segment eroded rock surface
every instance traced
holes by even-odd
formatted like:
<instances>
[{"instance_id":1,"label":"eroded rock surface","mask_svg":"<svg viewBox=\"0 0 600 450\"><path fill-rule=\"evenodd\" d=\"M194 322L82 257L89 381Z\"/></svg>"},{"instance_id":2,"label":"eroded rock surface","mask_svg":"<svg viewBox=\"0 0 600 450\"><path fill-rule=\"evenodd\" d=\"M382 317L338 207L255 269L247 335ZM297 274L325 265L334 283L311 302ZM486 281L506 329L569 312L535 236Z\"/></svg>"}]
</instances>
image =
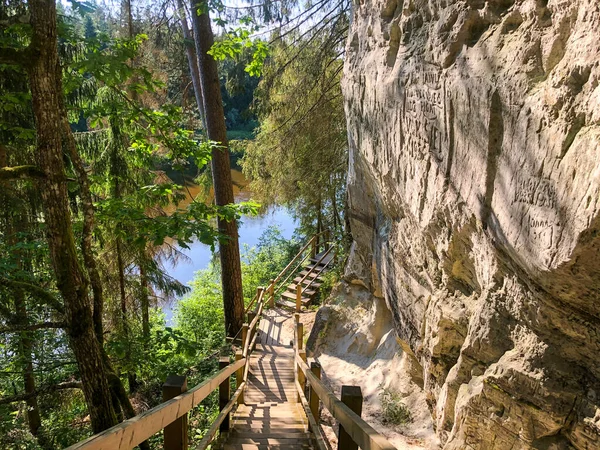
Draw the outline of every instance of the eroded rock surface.
<instances>
[{"instance_id":1,"label":"eroded rock surface","mask_svg":"<svg viewBox=\"0 0 600 450\"><path fill-rule=\"evenodd\" d=\"M351 154L349 184L351 227L355 239L347 277L383 297L392 313L396 331L420 363L429 406L439 436L447 449L596 449L600 448L600 89L600 2L595 0L363 0L356 3L348 44L343 89L346 101Z\"/></svg>"}]
</instances>

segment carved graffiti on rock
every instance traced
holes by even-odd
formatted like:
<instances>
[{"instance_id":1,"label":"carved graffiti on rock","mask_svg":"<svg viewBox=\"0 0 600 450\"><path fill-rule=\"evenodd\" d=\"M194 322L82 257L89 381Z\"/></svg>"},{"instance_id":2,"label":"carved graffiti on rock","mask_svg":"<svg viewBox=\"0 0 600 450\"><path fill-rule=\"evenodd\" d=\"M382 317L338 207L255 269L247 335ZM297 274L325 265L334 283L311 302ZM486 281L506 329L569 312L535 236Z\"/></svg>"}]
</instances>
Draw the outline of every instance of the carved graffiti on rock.
<instances>
[{"instance_id":1,"label":"carved graffiti on rock","mask_svg":"<svg viewBox=\"0 0 600 450\"><path fill-rule=\"evenodd\" d=\"M439 70L433 66L426 65L421 67L414 68L406 78L403 123L405 150L411 158L425 159L430 152L439 162L443 161L444 135L441 129L445 125L444 112L444 90Z\"/></svg>"},{"instance_id":2,"label":"carved graffiti on rock","mask_svg":"<svg viewBox=\"0 0 600 450\"><path fill-rule=\"evenodd\" d=\"M514 192L513 203L522 203L546 208L555 209L557 196L555 187L550 180L549 180L532 177L530 178L519 178L517 181L516 188Z\"/></svg>"}]
</instances>

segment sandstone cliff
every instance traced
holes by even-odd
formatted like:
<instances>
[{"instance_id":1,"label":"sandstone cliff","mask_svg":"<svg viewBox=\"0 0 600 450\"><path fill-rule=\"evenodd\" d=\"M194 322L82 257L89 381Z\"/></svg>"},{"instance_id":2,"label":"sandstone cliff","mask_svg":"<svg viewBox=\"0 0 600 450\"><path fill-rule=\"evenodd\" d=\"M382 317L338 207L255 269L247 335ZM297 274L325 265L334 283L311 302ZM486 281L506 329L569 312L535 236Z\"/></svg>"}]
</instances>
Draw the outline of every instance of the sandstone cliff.
<instances>
[{"instance_id":1,"label":"sandstone cliff","mask_svg":"<svg viewBox=\"0 0 600 450\"><path fill-rule=\"evenodd\" d=\"M351 150L349 184L351 228L355 240L346 276L384 298L394 318L395 331L418 360L429 407L439 436L447 449L600 448L600 1L593 0L359 0L354 5L343 84Z\"/></svg>"}]
</instances>

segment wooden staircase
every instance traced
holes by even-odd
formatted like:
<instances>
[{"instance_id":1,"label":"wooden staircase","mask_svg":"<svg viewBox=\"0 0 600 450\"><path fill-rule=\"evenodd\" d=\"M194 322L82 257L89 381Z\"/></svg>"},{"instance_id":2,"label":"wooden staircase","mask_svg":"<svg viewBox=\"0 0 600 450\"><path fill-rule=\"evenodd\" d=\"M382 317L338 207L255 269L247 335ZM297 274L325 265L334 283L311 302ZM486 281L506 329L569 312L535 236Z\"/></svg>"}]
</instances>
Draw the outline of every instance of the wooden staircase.
<instances>
[{"instance_id":1,"label":"wooden staircase","mask_svg":"<svg viewBox=\"0 0 600 450\"><path fill-rule=\"evenodd\" d=\"M247 385L243 397L243 403L238 405L231 418L231 429L212 445L214 449L231 450L252 450L275 449L306 450L318 448L315 441L315 435L309 430L309 421L302 405L298 400L298 393L295 385L294 364L295 351L293 347L283 344L279 330L283 322L282 317L274 311L261 319L257 347L250 357Z\"/></svg>"},{"instance_id":2,"label":"wooden staircase","mask_svg":"<svg viewBox=\"0 0 600 450\"><path fill-rule=\"evenodd\" d=\"M322 276L327 272L329 266L333 260L334 255L331 247L309 259L309 263L298 272L292 283L288 285L286 291L283 292L277 302L277 305L286 308L297 309L297 298L301 297L301 307L307 307L311 305L317 295L323 280ZM301 292L297 289L301 285Z\"/></svg>"}]
</instances>

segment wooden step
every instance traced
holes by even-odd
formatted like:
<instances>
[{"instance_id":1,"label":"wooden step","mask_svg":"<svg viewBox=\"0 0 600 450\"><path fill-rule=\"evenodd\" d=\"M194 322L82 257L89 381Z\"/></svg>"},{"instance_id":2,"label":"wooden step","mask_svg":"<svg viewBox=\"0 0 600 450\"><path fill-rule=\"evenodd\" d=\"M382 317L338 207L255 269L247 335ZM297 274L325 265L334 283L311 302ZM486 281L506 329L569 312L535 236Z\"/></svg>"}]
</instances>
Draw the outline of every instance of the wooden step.
<instances>
[{"instance_id":1,"label":"wooden step","mask_svg":"<svg viewBox=\"0 0 600 450\"><path fill-rule=\"evenodd\" d=\"M289 299L295 303L296 299L296 294L288 291L281 293L281 297L284 298ZM302 297L301 299L302 303L308 303L312 300L308 297Z\"/></svg>"},{"instance_id":2,"label":"wooden step","mask_svg":"<svg viewBox=\"0 0 600 450\"><path fill-rule=\"evenodd\" d=\"M230 444L226 442L223 446L223 450L284 450L303 450L315 448L311 445L300 444L294 445L269 445L247 444Z\"/></svg>"},{"instance_id":3,"label":"wooden step","mask_svg":"<svg viewBox=\"0 0 600 450\"><path fill-rule=\"evenodd\" d=\"M310 445L310 440L305 438L299 440L293 437L273 437L269 436L257 437L251 437L247 438L231 436L227 441L230 445L246 444L263 445L306 445Z\"/></svg>"},{"instance_id":4,"label":"wooden step","mask_svg":"<svg viewBox=\"0 0 600 450\"><path fill-rule=\"evenodd\" d=\"M278 306L295 310L296 306L295 301L293 302L286 300L281 299L276 302L277 306ZM303 303L302 307L307 307L307 303Z\"/></svg>"},{"instance_id":5,"label":"wooden step","mask_svg":"<svg viewBox=\"0 0 600 450\"><path fill-rule=\"evenodd\" d=\"M310 432L304 431L300 431L296 429L288 429L284 430L280 429L266 431L257 429L252 430L234 429L228 434L233 438L248 438L253 439L260 438L264 436L271 438L281 439L281 438L302 440L303 439L311 439L312 435Z\"/></svg>"},{"instance_id":6,"label":"wooden step","mask_svg":"<svg viewBox=\"0 0 600 450\"><path fill-rule=\"evenodd\" d=\"M303 288L306 290L304 290L302 295L306 297L311 297L315 295L316 294L315 290ZM295 299L297 286L296 284L291 284L287 287L288 291L285 292L289 292L293 294Z\"/></svg>"},{"instance_id":7,"label":"wooden step","mask_svg":"<svg viewBox=\"0 0 600 450\"><path fill-rule=\"evenodd\" d=\"M313 288L318 289L322 284L322 282L313 281L311 284L312 279L308 278L301 283L304 285L309 285L310 283L310 287ZM303 277L298 276L293 280L296 284L302 281ZM320 281L320 276L319 279Z\"/></svg>"},{"instance_id":8,"label":"wooden step","mask_svg":"<svg viewBox=\"0 0 600 450\"><path fill-rule=\"evenodd\" d=\"M321 279L320 275L319 274L318 276L316 272L311 272L307 278L316 278ZM297 274L303 277L309 273L308 270L303 270Z\"/></svg>"}]
</instances>

